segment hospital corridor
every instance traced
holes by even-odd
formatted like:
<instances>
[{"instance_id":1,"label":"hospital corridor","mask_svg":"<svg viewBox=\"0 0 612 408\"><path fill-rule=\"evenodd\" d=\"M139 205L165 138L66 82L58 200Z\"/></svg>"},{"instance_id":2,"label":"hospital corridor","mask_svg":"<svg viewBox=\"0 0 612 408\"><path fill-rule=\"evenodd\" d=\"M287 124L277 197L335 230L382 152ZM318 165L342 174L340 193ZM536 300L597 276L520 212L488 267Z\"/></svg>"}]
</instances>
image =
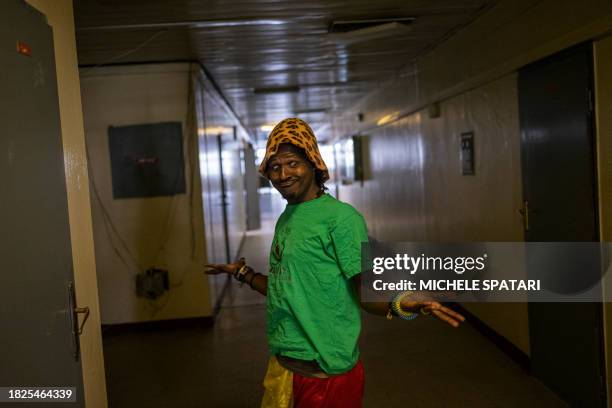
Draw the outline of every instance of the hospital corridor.
<instances>
[{"instance_id":1,"label":"hospital corridor","mask_svg":"<svg viewBox=\"0 0 612 408\"><path fill-rule=\"evenodd\" d=\"M607 273L612 265L612 4L609 0L376 0L225 0L1 0L0 5L0 174L4 175L0 198L1 307L0 406L119 408L400 408L612 407L612 286Z\"/></svg>"}]
</instances>

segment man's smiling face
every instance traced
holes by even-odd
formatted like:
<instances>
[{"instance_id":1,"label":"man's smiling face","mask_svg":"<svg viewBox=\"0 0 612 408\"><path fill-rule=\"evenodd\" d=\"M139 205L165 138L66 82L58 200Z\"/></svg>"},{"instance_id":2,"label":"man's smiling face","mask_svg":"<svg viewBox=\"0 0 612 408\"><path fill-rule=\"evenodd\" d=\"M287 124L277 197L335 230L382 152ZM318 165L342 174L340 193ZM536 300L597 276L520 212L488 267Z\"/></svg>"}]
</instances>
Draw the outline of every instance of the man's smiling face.
<instances>
[{"instance_id":1,"label":"man's smiling face","mask_svg":"<svg viewBox=\"0 0 612 408\"><path fill-rule=\"evenodd\" d=\"M268 160L267 175L273 185L288 202L290 204L298 203L315 198L318 190L316 183L314 166L308 160L301 149L291 144L284 143L280 145L276 153Z\"/></svg>"}]
</instances>

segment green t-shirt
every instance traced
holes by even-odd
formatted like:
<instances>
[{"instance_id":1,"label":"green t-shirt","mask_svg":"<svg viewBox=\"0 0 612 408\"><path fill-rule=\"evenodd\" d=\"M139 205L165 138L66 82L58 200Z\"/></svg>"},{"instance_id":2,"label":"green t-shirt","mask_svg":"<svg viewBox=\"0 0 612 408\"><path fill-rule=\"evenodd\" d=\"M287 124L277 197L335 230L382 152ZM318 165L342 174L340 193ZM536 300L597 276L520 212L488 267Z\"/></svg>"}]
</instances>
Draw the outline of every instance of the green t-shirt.
<instances>
[{"instance_id":1,"label":"green t-shirt","mask_svg":"<svg viewBox=\"0 0 612 408\"><path fill-rule=\"evenodd\" d=\"M316 360L327 374L339 374L350 370L357 362L359 355L357 342L361 327L359 302L355 295L350 278L361 272L361 244L368 241L364 218L351 206L325 194L318 198L303 203L287 206L277 222L269 260L270 264L267 293L267 331L270 353L305 360Z\"/></svg>"}]
</instances>

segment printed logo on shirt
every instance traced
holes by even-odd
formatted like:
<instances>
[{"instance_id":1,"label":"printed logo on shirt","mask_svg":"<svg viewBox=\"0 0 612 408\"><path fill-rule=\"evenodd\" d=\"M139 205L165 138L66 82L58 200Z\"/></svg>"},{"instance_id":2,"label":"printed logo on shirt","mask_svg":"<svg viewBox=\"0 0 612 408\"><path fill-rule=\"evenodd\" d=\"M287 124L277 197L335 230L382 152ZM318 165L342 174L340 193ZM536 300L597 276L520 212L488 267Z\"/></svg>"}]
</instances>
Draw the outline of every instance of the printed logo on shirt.
<instances>
[{"instance_id":1,"label":"printed logo on shirt","mask_svg":"<svg viewBox=\"0 0 612 408\"><path fill-rule=\"evenodd\" d=\"M274 240L272 248L272 253L276 261L281 262L284 250L284 245L286 238L290 233L291 231L289 227L285 227L278 231Z\"/></svg>"},{"instance_id":2,"label":"printed logo on shirt","mask_svg":"<svg viewBox=\"0 0 612 408\"><path fill-rule=\"evenodd\" d=\"M273 250L273 254L277 262L280 262L282 258L282 250L281 250L279 245L278 242L275 242Z\"/></svg>"},{"instance_id":3,"label":"printed logo on shirt","mask_svg":"<svg viewBox=\"0 0 612 408\"><path fill-rule=\"evenodd\" d=\"M279 263L280 264L271 265L269 271L269 277L274 281L281 282L291 282L291 276L288 270L286 269Z\"/></svg>"}]
</instances>

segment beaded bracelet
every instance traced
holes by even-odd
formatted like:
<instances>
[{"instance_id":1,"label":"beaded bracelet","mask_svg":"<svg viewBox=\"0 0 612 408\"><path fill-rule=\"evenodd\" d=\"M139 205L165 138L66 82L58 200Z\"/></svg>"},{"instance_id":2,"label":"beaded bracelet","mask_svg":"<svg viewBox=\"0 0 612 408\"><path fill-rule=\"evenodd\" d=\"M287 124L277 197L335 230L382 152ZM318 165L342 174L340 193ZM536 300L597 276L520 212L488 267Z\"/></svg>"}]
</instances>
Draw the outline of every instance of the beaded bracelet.
<instances>
[{"instance_id":1,"label":"beaded bracelet","mask_svg":"<svg viewBox=\"0 0 612 408\"><path fill-rule=\"evenodd\" d=\"M418 317L418 313L404 311L401 307L401 301L406 297L407 297L413 293L410 291L405 291L397 295L390 303L390 313L399 317L405 320L412 320Z\"/></svg>"}]
</instances>

